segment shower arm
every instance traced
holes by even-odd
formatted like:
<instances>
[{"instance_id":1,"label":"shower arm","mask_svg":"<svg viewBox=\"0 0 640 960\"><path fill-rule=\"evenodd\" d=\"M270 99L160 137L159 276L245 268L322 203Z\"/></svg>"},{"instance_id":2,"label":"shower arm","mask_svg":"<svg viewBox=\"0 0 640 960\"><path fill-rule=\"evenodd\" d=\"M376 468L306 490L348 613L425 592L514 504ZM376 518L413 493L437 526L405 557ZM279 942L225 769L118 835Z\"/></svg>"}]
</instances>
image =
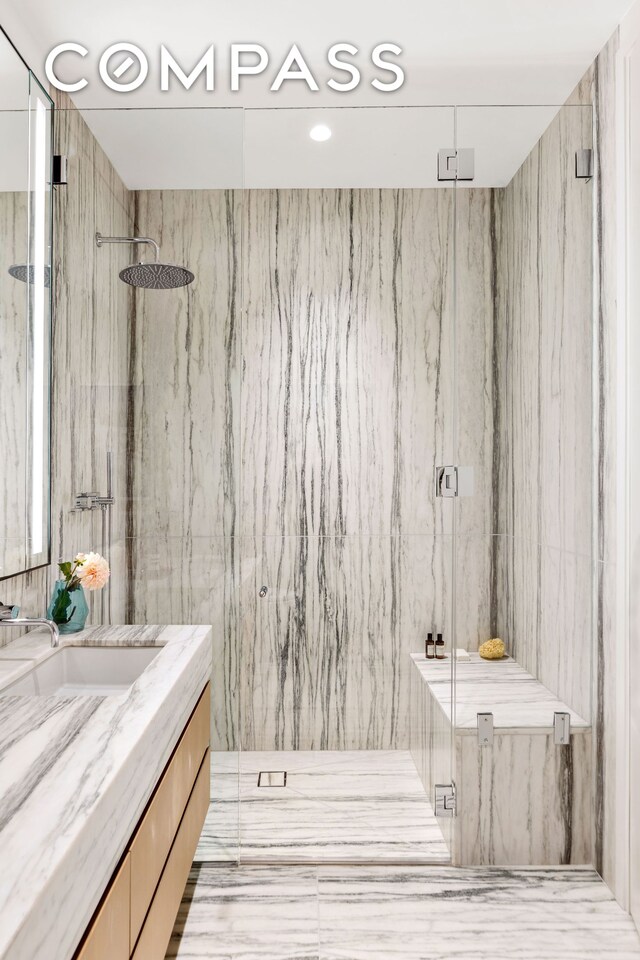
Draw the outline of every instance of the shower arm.
<instances>
[{"instance_id":1,"label":"shower arm","mask_svg":"<svg viewBox=\"0 0 640 960\"><path fill-rule=\"evenodd\" d=\"M157 242L151 238L143 237L106 237L97 232L95 236L96 246L100 248L103 244L110 243L139 244L148 244L154 247L155 254L155 263L159 262L160 252L160 248Z\"/></svg>"}]
</instances>

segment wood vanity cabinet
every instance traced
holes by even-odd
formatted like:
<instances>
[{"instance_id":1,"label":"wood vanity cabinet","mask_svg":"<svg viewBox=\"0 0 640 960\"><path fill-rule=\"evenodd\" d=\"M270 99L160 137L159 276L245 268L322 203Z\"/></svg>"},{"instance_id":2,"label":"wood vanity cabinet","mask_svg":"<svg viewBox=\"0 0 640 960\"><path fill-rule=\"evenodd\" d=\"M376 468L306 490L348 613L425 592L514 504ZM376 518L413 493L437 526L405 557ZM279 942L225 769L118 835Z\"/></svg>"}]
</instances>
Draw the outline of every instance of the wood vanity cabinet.
<instances>
[{"instance_id":1,"label":"wood vanity cabinet","mask_svg":"<svg viewBox=\"0 0 640 960\"><path fill-rule=\"evenodd\" d=\"M73 960L164 960L165 954L209 804L210 782L210 688L207 684L135 830L123 858L110 882Z\"/></svg>"}]
</instances>

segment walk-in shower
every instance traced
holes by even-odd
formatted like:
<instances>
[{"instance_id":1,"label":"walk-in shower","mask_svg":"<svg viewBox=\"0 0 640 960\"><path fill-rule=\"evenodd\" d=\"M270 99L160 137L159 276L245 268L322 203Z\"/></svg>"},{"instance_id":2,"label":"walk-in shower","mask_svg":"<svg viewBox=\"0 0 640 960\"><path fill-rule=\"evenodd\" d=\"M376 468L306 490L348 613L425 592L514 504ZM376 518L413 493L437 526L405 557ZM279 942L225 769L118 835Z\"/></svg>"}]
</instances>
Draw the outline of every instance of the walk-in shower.
<instances>
[{"instance_id":1,"label":"walk-in shower","mask_svg":"<svg viewBox=\"0 0 640 960\"><path fill-rule=\"evenodd\" d=\"M147 244L153 246L155 253L155 261L134 263L122 269L119 274L120 278L125 282L137 288L154 289L173 289L188 285L195 279L194 274L186 268L172 264L160 262L160 247L155 240L145 237L106 237L97 232L95 236L96 246L101 247L104 243Z\"/></svg>"},{"instance_id":2,"label":"walk-in shower","mask_svg":"<svg viewBox=\"0 0 640 960\"><path fill-rule=\"evenodd\" d=\"M135 194L135 220L192 266L198 286L169 297L137 297L132 328L128 449L127 622L213 624L211 803L197 861L383 862L584 862L586 848L577 803L589 796L591 540L591 405L593 181L576 177L576 153L593 148L591 106L285 109L203 110L202 131L224 133L226 167L191 168L195 151L187 141L179 162L181 188L163 189L156 181ZM474 180L439 179L438 156L455 156L457 144L475 152ZM481 641L502 637L511 658L488 663L477 656ZM553 741L554 713L570 714L573 752ZM150 110L143 126L123 110L123 130L169 123L166 113ZM492 714L492 745L478 741L477 714ZM307 133L319 119L331 126L332 139L318 144ZM424 657L429 633L444 640L444 659Z\"/></svg>"}]
</instances>

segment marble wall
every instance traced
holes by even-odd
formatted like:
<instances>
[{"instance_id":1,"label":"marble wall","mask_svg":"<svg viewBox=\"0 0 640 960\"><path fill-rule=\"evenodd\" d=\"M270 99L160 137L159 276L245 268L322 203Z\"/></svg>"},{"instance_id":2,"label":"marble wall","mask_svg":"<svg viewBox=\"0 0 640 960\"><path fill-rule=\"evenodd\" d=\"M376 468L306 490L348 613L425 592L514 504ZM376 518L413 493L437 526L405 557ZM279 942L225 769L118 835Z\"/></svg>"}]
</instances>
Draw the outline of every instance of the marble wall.
<instances>
[{"instance_id":1,"label":"marble wall","mask_svg":"<svg viewBox=\"0 0 640 960\"><path fill-rule=\"evenodd\" d=\"M470 732L455 737L455 778L460 815L454 825L453 863L461 865L555 865L592 863L592 829L591 732L582 730L572 733L570 746L558 747L554 745L553 734L532 730L501 730L495 734L492 748L480 746L476 735Z\"/></svg>"},{"instance_id":2,"label":"marble wall","mask_svg":"<svg viewBox=\"0 0 640 960\"><path fill-rule=\"evenodd\" d=\"M52 559L71 556L79 550L100 549L100 517L72 512L76 494L85 490L105 491L106 450L113 450L115 507L113 511L114 545L111 558L114 570L111 592L112 619L115 623L124 621L124 542L127 412L129 395L127 359L131 301L128 288L117 279L118 270L127 260L121 247L96 248L94 240L96 229L105 234L130 234L133 223L133 200L75 108L64 95L57 95L55 152L68 155L68 185L56 189L54 199L54 287L52 419ZM26 615L43 615L56 572L55 565L2 581L1 599L19 604ZM93 597L91 618L95 623L99 617L98 597ZM5 630L0 639L5 644L15 633Z\"/></svg>"},{"instance_id":3,"label":"marble wall","mask_svg":"<svg viewBox=\"0 0 640 960\"><path fill-rule=\"evenodd\" d=\"M499 465L495 496L496 629L506 641L511 655L585 719L591 718L592 606L592 509L593 199L593 182L575 178L575 151L593 145L593 127L591 106L564 106L506 189L496 192L495 221L497 272L495 323L497 365L493 415L499 428Z\"/></svg>"},{"instance_id":4,"label":"marble wall","mask_svg":"<svg viewBox=\"0 0 640 960\"><path fill-rule=\"evenodd\" d=\"M451 721L451 715L444 711L419 670L413 665L410 675L410 735L409 742L411 754L426 794L433 806L435 806L435 785L456 782L454 764L456 742ZM454 828L456 825L453 818L443 818L438 821L449 855L453 855Z\"/></svg>"},{"instance_id":5,"label":"marble wall","mask_svg":"<svg viewBox=\"0 0 640 960\"><path fill-rule=\"evenodd\" d=\"M616 682L616 568L616 313L617 305L616 192L616 102L615 59L620 36L615 32L512 184L502 193L497 212L502 236L511 243L513 218L518 207L529 224L528 244L499 247L509 286L501 289L496 338L501 364L494 404L496 423L500 425L501 480L494 505L497 516L504 518L506 536L497 538L494 564L497 628L507 634L513 654L592 722L595 865L615 893L619 874L615 856L616 834ZM595 145L595 176L590 185L573 181L567 163L579 135ZM566 194L558 194L560 182L547 165L554 152L566 160L557 168L567 184ZM558 317L558 335L536 341L552 317ZM533 316L523 310L521 292L524 285L532 294ZM517 531L524 517L533 533L529 543ZM586 248L596 236L596 262L588 262ZM549 459L541 459L540 438L547 439ZM520 359L515 371L509 368L509 349ZM532 463L539 478L533 487L528 479ZM560 373L571 390L559 392ZM585 296L593 277L594 302ZM556 279L555 294L546 281L549 276ZM595 332L587 322L587 316L595 317ZM568 293L562 302L557 297L563 287ZM595 503L595 528L589 521ZM546 170L544 183L534 176Z\"/></svg>"},{"instance_id":6,"label":"marble wall","mask_svg":"<svg viewBox=\"0 0 640 960\"><path fill-rule=\"evenodd\" d=\"M453 322L452 314L453 196L451 190L248 191L244 193L144 192L137 195L136 229L160 239L165 257L187 263L197 276L193 286L171 294L139 291L132 342L134 415L132 440L129 619L173 620L189 616L214 622L214 743L224 750L241 742L245 749L384 748L408 745L409 651L422 649L428 628L451 634L452 503L434 498L432 470L452 457ZM491 467L491 408L485 408L491 365L491 337L487 340L489 191L466 191L459 196L459 226L469 237L468 324L462 337L473 373L464 399L486 441L476 466L484 484ZM469 593L462 605L474 642L485 611ZM487 582L491 551L484 546L465 555L486 564L476 581ZM469 509L469 533L486 532L480 505Z\"/></svg>"}]
</instances>

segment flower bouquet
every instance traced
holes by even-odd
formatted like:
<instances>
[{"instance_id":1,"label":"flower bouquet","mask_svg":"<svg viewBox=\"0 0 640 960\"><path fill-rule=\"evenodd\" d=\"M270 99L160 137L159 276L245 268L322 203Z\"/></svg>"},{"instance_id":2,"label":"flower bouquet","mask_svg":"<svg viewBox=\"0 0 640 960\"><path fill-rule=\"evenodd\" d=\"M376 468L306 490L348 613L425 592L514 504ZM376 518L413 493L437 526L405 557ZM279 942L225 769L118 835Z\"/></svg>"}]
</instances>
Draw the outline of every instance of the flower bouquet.
<instances>
[{"instance_id":1,"label":"flower bouquet","mask_svg":"<svg viewBox=\"0 0 640 960\"><path fill-rule=\"evenodd\" d=\"M94 552L78 553L72 561L61 561L58 565L63 578L56 580L52 597L47 612L47 617L57 624L61 633L66 634L78 632L84 628L89 611L84 591L85 588L90 591L102 589L106 584L110 575L109 566L105 558Z\"/></svg>"}]
</instances>

